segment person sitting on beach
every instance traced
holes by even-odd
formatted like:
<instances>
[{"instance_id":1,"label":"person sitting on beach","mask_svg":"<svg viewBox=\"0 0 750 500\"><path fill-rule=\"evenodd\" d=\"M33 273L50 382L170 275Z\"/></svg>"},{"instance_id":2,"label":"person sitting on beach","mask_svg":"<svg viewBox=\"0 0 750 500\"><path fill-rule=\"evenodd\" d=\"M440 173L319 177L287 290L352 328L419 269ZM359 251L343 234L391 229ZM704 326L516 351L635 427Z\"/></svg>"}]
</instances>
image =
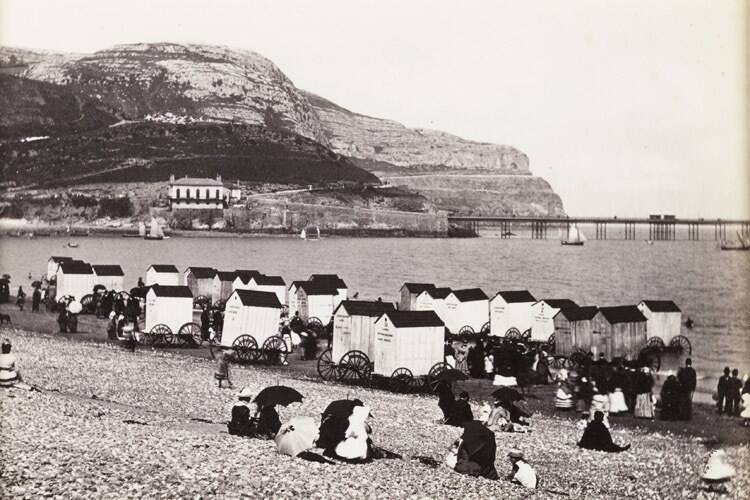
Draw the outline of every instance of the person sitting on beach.
<instances>
[{"instance_id":1,"label":"person sitting on beach","mask_svg":"<svg viewBox=\"0 0 750 500\"><path fill-rule=\"evenodd\" d=\"M238 395L238 400L231 409L231 420L227 425L229 434L233 435L251 437L254 433L254 426L251 419L252 411L251 398L252 400L252 394L249 388L243 388Z\"/></svg>"},{"instance_id":2,"label":"person sitting on beach","mask_svg":"<svg viewBox=\"0 0 750 500\"><path fill-rule=\"evenodd\" d=\"M449 425L460 427L469 422L473 421L474 417L469 403L469 394L465 391L460 394L458 401L457 399L453 405L452 405L449 416L445 423Z\"/></svg>"},{"instance_id":3,"label":"person sitting on beach","mask_svg":"<svg viewBox=\"0 0 750 500\"><path fill-rule=\"evenodd\" d=\"M661 400L661 412L660 416L662 420L681 420L680 409L681 405L680 404L682 396L682 388L677 378L671 371L662 387L660 396Z\"/></svg>"},{"instance_id":4,"label":"person sitting on beach","mask_svg":"<svg viewBox=\"0 0 750 500\"><path fill-rule=\"evenodd\" d=\"M516 449L511 449L508 456L512 466L512 472L507 478L512 482L520 485L528 489L536 489L538 485L538 478L536 472L526 461L522 452Z\"/></svg>"},{"instance_id":5,"label":"person sitting on beach","mask_svg":"<svg viewBox=\"0 0 750 500\"><path fill-rule=\"evenodd\" d=\"M16 359L15 355L11 353L12 345L8 339L4 339L0 348L0 387L11 387L21 380L20 375L16 367Z\"/></svg>"},{"instance_id":6,"label":"person sitting on beach","mask_svg":"<svg viewBox=\"0 0 750 500\"><path fill-rule=\"evenodd\" d=\"M274 405L270 405L259 408L259 416L255 428L254 437L265 439L273 439L281 427L281 422Z\"/></svg>"},{"instance_id":7,"label":"person sitting on beach","mask_svg":"<svg viewBox=\"0 0 750 500\"><path fill-rule=\"evenodd\" d=\"M613 441L610 433L607 427L604 423L604 414L598 410L594 415L594 420L588 424L578 444L579 448L609 452L621 452L629 449L631 445L622 446L616 445Z\"/></svg>"},{"instance_id":8,"label":"person sitting on beach","mask_svg":"<svg viewBox=\"0 0 750 500\"><path fill-rule=\"evenodd\" d=\"M496 481L499 477L495 468L496 444L495 433L477 421L473 421L466 424L461 438L454 443L446 459L446 464L458 473L475 477L482 477Z\"/></svg>"},{"instance_id":9,"label":"person sitting on beach","mask_svg":"<svg viewBox=\"0 0 750 500\"><path fill-rule=\"evenodd\" d=\"M555 409L557 410L566 411L572 409L574 405L573 395L571 390L567 381L565 382L558 382L558 388L555 397Z\"/></svg>"}]
</instances>

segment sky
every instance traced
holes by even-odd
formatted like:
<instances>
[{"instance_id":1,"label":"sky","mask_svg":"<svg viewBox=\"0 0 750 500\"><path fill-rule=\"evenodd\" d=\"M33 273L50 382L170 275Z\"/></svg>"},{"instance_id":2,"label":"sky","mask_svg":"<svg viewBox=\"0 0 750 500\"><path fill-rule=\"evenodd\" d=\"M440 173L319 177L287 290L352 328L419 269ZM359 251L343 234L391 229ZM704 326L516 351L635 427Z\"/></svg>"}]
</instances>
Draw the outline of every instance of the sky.
<instances>
[{"instance_id":1,"label":"sky","mask_svg":"<svg viewBox=\"0 0 750 500\"><path fill-rule=\"evenodd\" d=\"M750 50L745 31L749 19L745 0L575 0L567 1L389 0L149 1L133 0L83 1L0 0L0 45L91 53L118 43L167 41L216 44L256 51L273 60L296 86L316 93L359 113L396 120L408 126L440 129L468 139L515 146L528 155L532 172L549 180L570 215L637 216L663 212L685 217L750 217L750 151L748 147L749 83L747 63Z\"/></svg>"}]
</instances>

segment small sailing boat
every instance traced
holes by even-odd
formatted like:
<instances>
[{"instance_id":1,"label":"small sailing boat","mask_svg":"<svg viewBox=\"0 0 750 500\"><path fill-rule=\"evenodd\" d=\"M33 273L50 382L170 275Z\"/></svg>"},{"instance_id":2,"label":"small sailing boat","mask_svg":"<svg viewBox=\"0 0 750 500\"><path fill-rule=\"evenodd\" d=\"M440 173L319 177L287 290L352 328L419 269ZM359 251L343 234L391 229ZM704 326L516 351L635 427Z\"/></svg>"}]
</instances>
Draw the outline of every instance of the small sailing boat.
<instances>
[{"instance_id":1,"label":"small sailing boat","mask_svg":"<svg viewBox=\"0 0 750 500\"><path fill-rule=\"evenodd\" d=\"M562 245L577 246L583 246L586 239L582 232L578 228L577 224L573 224L568 226L567 233L567 237L560 240Z\"/></svg>"},{"instance_id":2,"label":"small sailing boat","mask_svg":"<svg viewBox=\"0 0 750 500\"><path fill-rule=\"evenodd\" d=\"M149 240L163 240L165 237L163 231L157 221L156 218L152 218L150 225L149 233L146 235L144 235L144 239Z\"/></svg>"},{"instance_id":3,"label":"small sailing boat","mask_svg":"<svg viewBox=\"0 0 750 500\"><path fill-rule=\"evenodd\" d=\"M78 248L78 243L70 241L67 244L68 247L71 248Z\"/></svg>"},{"instance_id":4,"label":"small sailing boat","mask_svg":"<svg viewBox=\"0 0 750 500\"><path fill-rule=\"evenodd\" d=\"M300 238L307 240L316 240L320 239L320 230L318 226L309 226L304 228L303 228L300 234Z\"/></svg>"}]
</instances>

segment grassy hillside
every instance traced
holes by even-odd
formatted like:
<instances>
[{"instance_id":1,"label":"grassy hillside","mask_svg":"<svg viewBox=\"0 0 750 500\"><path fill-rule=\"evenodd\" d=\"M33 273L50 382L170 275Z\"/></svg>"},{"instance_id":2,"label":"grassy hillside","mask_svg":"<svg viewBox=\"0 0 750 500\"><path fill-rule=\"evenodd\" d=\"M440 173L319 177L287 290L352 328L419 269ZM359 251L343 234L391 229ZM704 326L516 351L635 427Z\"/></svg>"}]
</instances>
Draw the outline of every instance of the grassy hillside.
<instances>
[{"instance_id":1,"label":"grassy hillside","mask_svg":"<svg viewBox=\"0 0 750 500\"><path fill-rule=\"evenodd\" d=\"M217 123L174 124L142 122L127 124L71 135L24 143L10 142L0 146L0 161L3 179L23 185L31 184L48 186L104 182L164 181L171 175L213 176L219 173L226 179L297 184L343 181L364 182L378 182L377 177L359 168L316 142L295 134L259 126Z\"/></svg>"}]
</instances>

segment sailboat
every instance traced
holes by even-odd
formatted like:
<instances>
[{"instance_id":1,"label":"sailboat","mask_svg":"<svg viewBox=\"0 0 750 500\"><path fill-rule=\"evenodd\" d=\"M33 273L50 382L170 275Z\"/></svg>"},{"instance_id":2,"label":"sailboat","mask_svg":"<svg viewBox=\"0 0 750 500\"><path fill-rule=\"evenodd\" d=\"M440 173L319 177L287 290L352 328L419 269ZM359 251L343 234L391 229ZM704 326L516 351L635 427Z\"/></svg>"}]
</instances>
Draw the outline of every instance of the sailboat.
<instances>
[{"instance_id":1,"label":"sailboat","mask_svg":"<svg viewBox=\"0 0 750 500\"><path fill-rule=\"evenodd\" d=\"M318 226L309 226L304 228L303 228L300 234L300 238L307 240L316 240L320 239L320 230Z\"/></svg>"},{"instance_id":2,"label":"sailboat","mask_svg":"<svg viewBox=\"0 0 750 500\"><path fill-rule=\"evenodd\" d=\"M141 221L141 222L138 223L138 232L137 234L129 233L125 233L121 235L122 237L129 238L144 238L146 235L146 228L145 223Z\"/></svg>"},{"instance_id":3,"label":"sailboat","mask_svg":"<svg viewBox=\"0 0 750 500\"><path fill-rule=\"evenodd\" d=\"M583 246L586 239L582 232L578 228L577 224L573 224L568 226L567 233L567 237L561 240L561 245L579 246Z\"/></svg>"},{"instance_id":4,"label":"sailboat","mask_svg":"<svg viewBox=\"0 0 750 500\"><path fill-rule=\"evenodd\" d=\"M150 225L149 233L146 235L144 235L144 239L149 240L163 240L165 237L163 232L156 219L152 218Z\"/></svg>"},{"instance_id":5,"label":"sailboat","mask_svg":"<svg viewBox=\"0 0 750 500\"><path fill-rule=\"evenodd\" d=\"M750 242L743 235L738 232L737 235L739 242L731 242L724 240L720 246L721 250L743 250L745 251L750 250Z\"/></svg>"}]
</instances>

